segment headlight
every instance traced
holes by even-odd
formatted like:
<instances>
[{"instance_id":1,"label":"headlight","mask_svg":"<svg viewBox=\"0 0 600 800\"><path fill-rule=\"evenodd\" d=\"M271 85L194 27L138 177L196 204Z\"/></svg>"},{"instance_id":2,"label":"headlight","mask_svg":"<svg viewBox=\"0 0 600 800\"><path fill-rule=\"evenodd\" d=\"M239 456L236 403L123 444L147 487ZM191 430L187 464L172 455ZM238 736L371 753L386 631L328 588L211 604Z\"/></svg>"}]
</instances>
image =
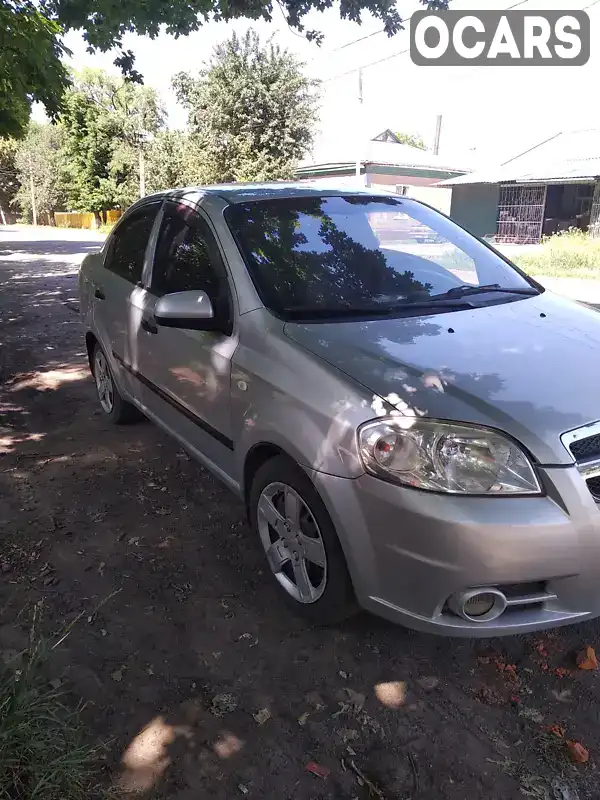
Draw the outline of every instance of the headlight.
<instances>
[{"instance_id":1,"label":"headlight","mask_svg":"<svg viewBox=\"0 0 600 800\"><path fill-rule=\"evenodd\" d=\"M519 494L541 494L541 487L530 460L514 442L493 430L465 425L421 419L409 420L405 417L389 417L364 424L358 429L358 442L362 461L367 471L385 480L426 490L459 494L496 495Z\"/></svg>"}]
</instances>

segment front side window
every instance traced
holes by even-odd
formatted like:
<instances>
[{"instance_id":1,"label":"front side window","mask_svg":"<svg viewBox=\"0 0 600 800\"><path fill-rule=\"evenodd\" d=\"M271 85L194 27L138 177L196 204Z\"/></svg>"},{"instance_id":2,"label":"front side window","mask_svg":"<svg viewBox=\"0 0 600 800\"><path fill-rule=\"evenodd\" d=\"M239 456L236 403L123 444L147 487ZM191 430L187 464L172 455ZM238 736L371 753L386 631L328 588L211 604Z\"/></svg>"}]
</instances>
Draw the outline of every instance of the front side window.
<instances>
[{"instance_id":1,"label":"front side window","mask_svg":"<svg viewBox=\"0 0 600 800\"><path fill-rule=\"evenodd\" d=\"M160 203L151 203L132 213L120 223L112 235L107 254L105 265L107 269L134 284L141 281L145 255L148 242Z\"/></svg>"},{"instance_id":2,"label":"front side window","mask_svg":"<svg viewBox=\"0 0 600 800\"><path fill-rule=\"evenodd\" d=\"M183 204L168 203L165 208L157 243L152 274L152 292L160 296L169 293L199 290L206 292L219 316L230 318L229 293L226 273L216 241L208 226L194 210Z\"/></svg>"},{"instance_id":3,"label":"front side window","mask_svg":"<svg viewBox=\"0 0 600 800\"><path fill-rule=\"evenodd\" d=\"M231 205L225 210L225 217L246 261L252 278L265 305L284 318L306 318L339 314L365 315L391 312L444 299L446 303L463 295L477 295L477 304L515 300L521 294L538 293L527 280L491 250L438 212L409 198L349 196L271 199ZM494 292L483 288L492 285L503 290L515 290L515 294Z\"/></svg>"}]
</instances>

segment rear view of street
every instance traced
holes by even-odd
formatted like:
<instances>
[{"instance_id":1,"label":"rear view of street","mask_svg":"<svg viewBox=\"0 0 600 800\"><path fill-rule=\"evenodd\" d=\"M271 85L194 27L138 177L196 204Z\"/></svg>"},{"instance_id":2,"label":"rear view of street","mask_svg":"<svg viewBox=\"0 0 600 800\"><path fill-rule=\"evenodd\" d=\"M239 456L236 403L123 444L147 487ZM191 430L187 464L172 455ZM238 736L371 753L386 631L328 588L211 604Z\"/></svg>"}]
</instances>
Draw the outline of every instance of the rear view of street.
<instances>
[{"instance_id":1,"label":"rear view of street","mask_svg":"<svg viewBox=\"0 0 600 800\"><path fill-rule=\"evenodd\" d=\"M101 415L89 371L77 309L77 266L85 254L101 246L102 237L89 232L0 227L0 531L0 656L26 646L33 607L40 602L41 631L55 639L68 632L47 663L48 680L65 691L64 701L74 708L83 700L86 736L107 746L99 752L105 786L117 781L119 797L137 791L172 800L251 798L289 800L401 800L504 800L521 797L568 800L597 799L600 747L598 670L577 668L576 653L600 644L596 622L539 634L495 640L442 639L409 631L364 614L337 628L310 629L278 603L258 544L252 540L241 503L148 421L116 429ZM589 761L575 764L576 754L588 751Z\"/></svg>"}]
</instances>

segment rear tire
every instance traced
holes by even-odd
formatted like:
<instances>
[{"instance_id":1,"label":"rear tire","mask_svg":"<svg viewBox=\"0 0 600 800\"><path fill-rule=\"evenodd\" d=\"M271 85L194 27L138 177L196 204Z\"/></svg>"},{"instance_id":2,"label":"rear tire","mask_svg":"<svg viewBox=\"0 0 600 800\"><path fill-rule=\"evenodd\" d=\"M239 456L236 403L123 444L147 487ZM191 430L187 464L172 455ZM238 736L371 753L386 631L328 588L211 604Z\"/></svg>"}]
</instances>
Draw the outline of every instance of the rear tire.
<instances>
[{"instance_id":1,"label":"rear tire","mask_svg":"<svg viewBox=\"0 0 600 800\"><path fill-rule=\"evenodd\" d=\"M122 398L118 390L110 365L103 349L100 344L96 342L92 358L92 371L101 408L107 418L114 424L129 424L138 420L143 417L137 408Z\"/></svg>"},{"instance_id":2,"label":"rear tire","mask_svg":"<svg viewBox=\"0 0 600 800\"><path fill-rule=\"evenodd\" d=\"M359 611L345 558L332 521L323 502L306 474L292 460L279 456L265 463L254 476L249 495L249 517L252 530L265 551L268 565L280 597L293 611L316 625L337 624Z\"/></svg>"}]
</instances>

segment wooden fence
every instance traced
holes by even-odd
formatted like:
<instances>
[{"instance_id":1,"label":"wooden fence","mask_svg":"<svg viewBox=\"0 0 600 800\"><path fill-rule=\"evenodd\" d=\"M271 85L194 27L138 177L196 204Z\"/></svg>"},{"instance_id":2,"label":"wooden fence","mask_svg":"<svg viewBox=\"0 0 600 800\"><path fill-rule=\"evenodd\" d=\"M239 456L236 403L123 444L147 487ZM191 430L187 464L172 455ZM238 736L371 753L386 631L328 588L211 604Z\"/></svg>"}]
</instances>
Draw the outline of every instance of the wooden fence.
<instances>
[{"instance_id":1,"label":"wooden fence","mask_svg":"<svg viewBox=\"0 0 600 800\"><path fill-rule=\"evenodd\" d=\"M97 227L94 213L60 212L54 212L54 225L59 228L95 229ZM119 219L122 214L122 210L109 210L101 213L102 219L102 224L113 224ZM39 214L38 223L44 225L51 225L52 223L49 214Z\"/></svg>"}]
</instances>

